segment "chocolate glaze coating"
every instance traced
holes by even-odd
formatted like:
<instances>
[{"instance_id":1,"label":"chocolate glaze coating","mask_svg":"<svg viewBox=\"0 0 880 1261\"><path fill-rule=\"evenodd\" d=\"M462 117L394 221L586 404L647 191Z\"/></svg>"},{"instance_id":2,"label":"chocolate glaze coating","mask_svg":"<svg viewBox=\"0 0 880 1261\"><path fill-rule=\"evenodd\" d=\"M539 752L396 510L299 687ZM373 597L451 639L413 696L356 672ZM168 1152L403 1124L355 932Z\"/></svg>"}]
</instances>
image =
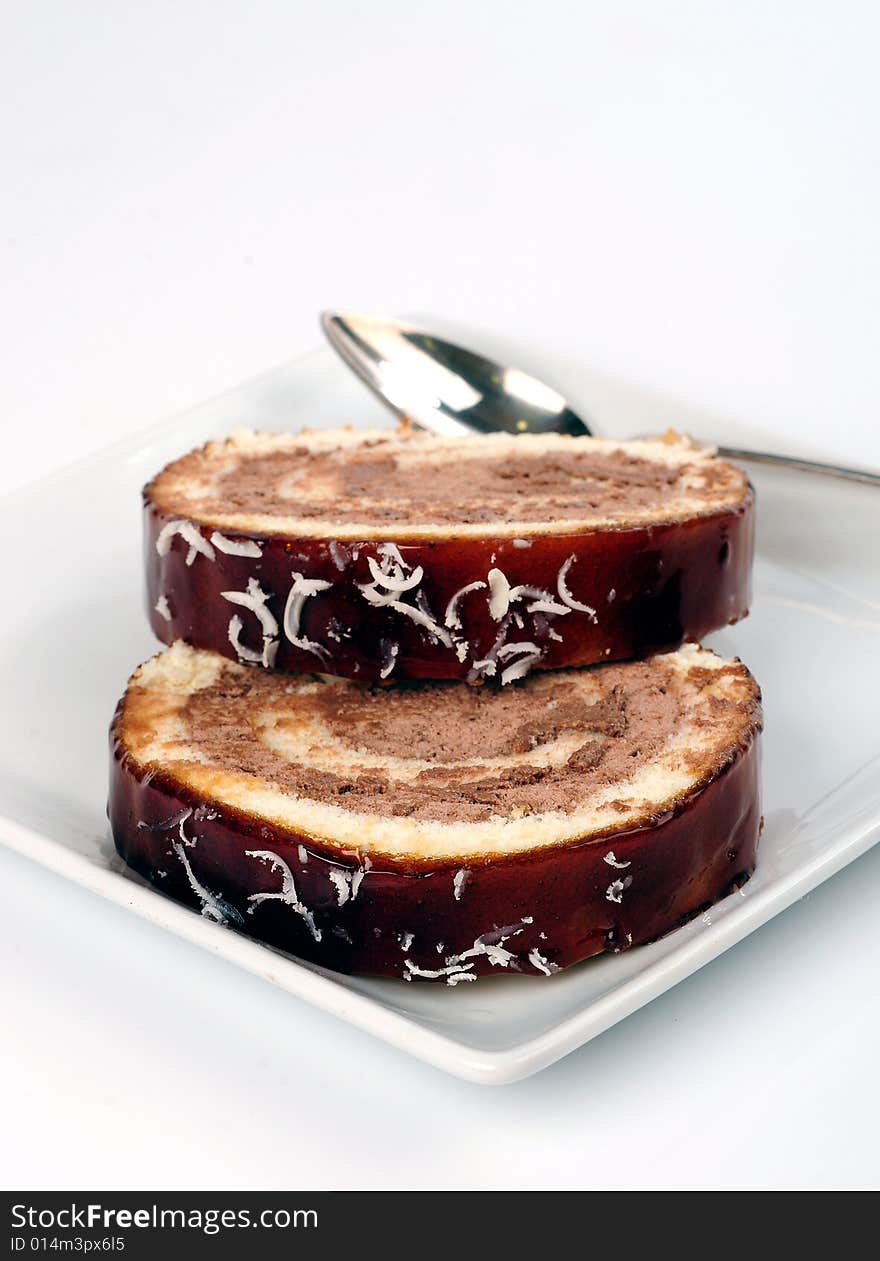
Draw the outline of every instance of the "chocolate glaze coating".
<instances>
[{"instance_id":1,"label":"chocolate glaze coating","mask_svg":"<svg viewBox=\"0 0 880 1261\"><path fill-rule=\"evenodd\" d=\"M632 830L509 857L500 855L467 863L423 863L374 857L369 867L358 854L345 855L310 838L210 802L194 800L168 772L147 775L127 757L116 736L114 722L108 814L117 849L126 862L164 892L190 906L203 909L205 890L214 898L229 925L292 954L342 972L422 980L417 970L442 973L435 979L455 985L455 974L546 974L607 950L622 950L665 934L746 880L754 869L761 822L759 791L759 738L755 733L722 771L702 784L675 811ZM246 851L267 851L284 861L293 879L300 910L276 898L251 902L253 894L278 894L282 887L282 869ZM363 873L353 894L343 900L329 872ZM495 965L483 948L497 943L514 957ZM473 950L482 939L483 947L450 968L447 960ZM302 912L306 907L320 941Z\"/></svg>"},{"instance_id":2,"label":"chocolate glaze coating","mask_svg":"<svg viewBox=\"0 0 880 1261\"><path fill-rule=\"evenodd\" d=\"M407 540L403 530L390 535L411 571L420 565L425 573L419 588L435 618L442 624L447 603L464 585L486 578L490 569L501 569L511 585L545 589L556 599L559 570L574 556L565 581L577 601L595 609L596 618L575 609L563 616L527 613L524 602L517 607L524 622L507 639L531 641L542 651L533 668L549 669L641 657L695 640L744 616L749 608L754 540L754 497L752 492L739 508L681 521L643 527L529 536L515 541L509 535ZM244 557L215 550L214 560L197 552L188 566L189 543L178 535L164 557L157 552L156 539L170 520L153 505L145 491L145 557L148 613L153 632L166 645L178 639L237 658L229 637L230 618L237 613L244 623L240 641L255 651L263 647L262 629L253 613L224 599L222 591L244 591L250 579L257 579L279 628L273 668L294 672L320 671L369 682L378 679L474 679L473 663L487 656L496 640L500 624L491 617L485 588L463 597L457 607L467 651L463 658L401 612L368 603L360 588L372 581L368 560L380 561L379 542L337 544L332 540L229 535L237 543L251 538L260 544L261 557ZM321 646L322 656L293 645L283 631L283 615L294 572L330 583L328 588L310 596L303 605L299 636ZM392 644L397 648L392 671L383 677ZM208 541L212 532L208 527L192 526ZM168 618L155 610L163 596Z\"/></svg>"}]
</instances>

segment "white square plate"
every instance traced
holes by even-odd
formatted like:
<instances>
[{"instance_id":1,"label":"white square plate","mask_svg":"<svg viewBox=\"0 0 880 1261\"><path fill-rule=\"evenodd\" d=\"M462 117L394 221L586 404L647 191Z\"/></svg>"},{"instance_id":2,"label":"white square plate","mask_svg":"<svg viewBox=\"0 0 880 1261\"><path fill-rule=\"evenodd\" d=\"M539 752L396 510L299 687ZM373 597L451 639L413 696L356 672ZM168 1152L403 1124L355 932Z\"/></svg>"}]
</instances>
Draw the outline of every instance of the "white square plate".
<instances>
[{"instance_id":1,"label":"white square plate","mask_svg":"<svg viewBox=\"0 0 880 1261\"><path fill-rule=\"evenodd\" d=\"M868 849L880 836L880 697L877 541L880 537L880 490L874 486L754 464L748 467L760 499L754 612L745 622L712 638L718 650L743 656L764 688L766 719L764 762L766 824L756 874L745 888L662 941L624 954L597 958L552 978L505 977L455 989L340 976L298 961L207 921L157 893L122 867L108 839L105 813L107 728L116 702L133 667L155 650L142 610L139 488L165 461L198 443L243 424L272 429L340 423L386 423L385 414L329 352L317 352L7 498L0 508L0 538L15 575L6 593L0 636L0 686L6 702L0 733L0 841L50 868L440 1068L477 1082L509 1082L547 1066L686 977ZM602 432L621 433L666 428L669 410L585 375L574 401L592 400L591 413ZM711 422L694 426L699 437L718 440ZM39 907L34 908L34 932L40 932ZM723 441L738 440L727 426Z\"/></svg>"}]
</instances>

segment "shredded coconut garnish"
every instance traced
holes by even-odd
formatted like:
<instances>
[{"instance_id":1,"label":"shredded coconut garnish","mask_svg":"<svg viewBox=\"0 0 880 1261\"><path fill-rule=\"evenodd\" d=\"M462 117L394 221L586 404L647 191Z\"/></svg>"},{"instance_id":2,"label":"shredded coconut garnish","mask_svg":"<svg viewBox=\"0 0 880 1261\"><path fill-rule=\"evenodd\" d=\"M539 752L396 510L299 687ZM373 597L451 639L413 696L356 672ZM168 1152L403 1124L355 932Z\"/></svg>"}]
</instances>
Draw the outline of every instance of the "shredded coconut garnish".
<instances>
[{"instance_id":1,"label":"shredded coconut garnish","mask_svg":"<svg viewBox=\"0 0 880 1261\"><path fill-rule=\"evenodd\" d=\"M470 869L463 868L456 872L453 881L453 891L455 900L460 901L465 887L470 880L472 874Z\"/></svg>"},{"instance_id":2,"label":"shredded coconut garnish","mask_svg":"<svg viewBox=\"0 0 880 1261\"><path fill-rule=\"evenodd\" d=\"M471 671L466 678L469 683L482 676L491 677L495 675L497 668L497 659L499 650L504 643L509 627L509 617L501 623L497 637L486 657L472 663Z\"/></svg>"},{"instance_id":3,"label":"shredded coconut garnish","mask_svg":"<svg viewBox=\"0 0 880 1261\"><path fill-rule=\"evenodd\" d=\"M336 888L337 900L339 906L343 905L350 899L351 891L351 886L350 881L352 872L343 869L335 868L328 872L329 878Z\"/></svg>"},{"instance_id":4,"label":"shredded coconut garnish","mask_svg":"<svg viewBox=\"0 0 880 1261\"><path fill-rule=\"evenodd\" d=\"M192 848L196 846L197 837L189 838L185 835L184 824L190 816L190 811L181 817L178 822L178 832L182 845Z\"/></svg>"},{"instance_id":5,"label":"shredded coconut garnish","mask_svg":"<svg viewBox=\"0 0 880 1261\"><path fill-rule=\"evenodd\" d=\"M271 668L274 664L278 646L278 623L267 606L269 594L263 591L258 581L250 578L245 592L231 591L221 592L222 597L232 603L247 608L254 613L260 623L263 634L262 651L257 651L249 648L240 641L244 623L238 615L233 615L229 622L228 637L240 660Z\"/></svg>"},{"instance_id":6,"label":"shredded coconut garnish","mask_svg":"<svg viewBox=\"0 0 880 1261\"><path fill-rule=\"evenodd\" d=\"M303 608L307 600L320 592L329 588L332 584L322 579L307 579L300 573L292 572L293 583L288 594L283 617L283 625L285 636L293 646L314 654L323 659L328 655L325 649L313 641L300 635L300 627Z\"/></svg>"},{"instance_id":7,"label":"shredded coconut garnish","mask_svg":"<svg viewBox=\"0 0 880 1261\"><path fill-rule=\"evenodd\" d=\"M475 940L472 947L456 955L446 956L445 963L449 966L459 965L463 962L481 955L486 956L492 966L508 967L517 963L516 955L505 948L505 943L512 938L519 935L523 932L522 924L529 922L524 919L518 924L495 929L482 935Z\"/></svg>"},{"instance_id":8,"label":"shredded coconut garnish","mask_svg":"<svg viewBox=\"0 0 880 1261\"><path fill-rule=\"evenodd\" d=\"M184 845L177 841L172 841L172 848L182 864L191 888L201 903L201 915L224 927L232 924L241 925L244 921L240 913L220 896L213 893L200 883L194 874L186 854ZM191 846L195 845L195 840L190 841L184 837L185 844ZM183 822L180 826L182 835Z\"/></svg>"},{"instance_id":9,"label":"shredded coconut garnish","mask_svg":"<svg viewBox=\"0 0 880 1261\"><path fill-rule=\"evenodd\" d=\"M521 549L529 548L533 545L531 539L519 538L515 538L511 541L514 548Z\"/></svg>"},{"instance_id":10,"label":"shredded coconut garnish","mask_svg":"<svg viewBox=\"0 0 880 1261\"><path fill-rule=\"evenodd\" d=\"M473 960L479 956L487 957L491 966L519 969L519 963L516 955L505 947L505 943L523 932L523 926L533 923L533 916L525 916L517 923L494 929L478 937L470 948L460 953L447 955L443 961L443 967L434 970L421 968L409 959L405 960L404 980L410 980L415 976L430 979L446 978L448 984L456 984L459 980L476 980ZM443 947L441 942L437 947L438 953L442 953Z\"/></svg>"},{"instance_id":11,"label":"shredded coconut garnish","mask_svg":"<svg viewBox=\"0 0 880 1261\"><path fill-rule=\"evenodd\" d=\"M414 940L414 935L411 931L406 933L399 934L398 939L401 949L404 953L408 952Z\"/></svg>"},{"instance_id":12,"label":"shredded coconut garnish","mask_svg":"<svg viewBox=\"0 0 880 1261\"><path fill-rule=\"evenodd\" d=\"M480 677L491 677L497 672L497 659L520 652L527 654L506 668L501 675L502 686L526 675L543 654L543 650L535 643L526 640L516 645L505 643L511 620L518 629L523 629L525 624L521 612L513 606L526 602L524 612L534 617L534 632L560 642L562 637L549 626L546 619L553 616L567 616L573 609L567 602L559 603L547 590L527 584L511 586L505 574L496 567L488 573L489 597L489 610L493 619L502 623L493 647L485 657L473 663L468 678L471 682Z\"/></svg>"},{"instance_id":13,"label":"shredded coconut garnish","mask_svg":"<svg viewBox=\"0 0 880 1261\"><path fill-rule=\"evenodd\" d=\"M499 621L507 614L510 603L511 588L507 577L500 569L494 568L488 572L488 582L490 594L489 599L489 612L494 621Z\"/></svg>"},{"instance_id":14,"label":"shredded coconut garnish","mask_svg":"<svg viewBox=\"0 0 880 1261\"><path fill-rule=\"evenodd\" d=\"M565 616L571 611L568 607L555 601L549 591L527 584L520 584L510 589L510 600L511 604L530 599L534 602L527 606L526 611L530 613L539 612Z\"/></svg>"},{"instance_id":15,"label":"shredded coconut garnish","mask_svg":"<svg viewBox=\"0 0 880 1261\"><path fill-rule=\"evenodd\" d=\"M300 900L296 888L294 878L287 863L276 853L267 850L245 851L247 855L269 865L271 869L281 871L282 883L280 891L274 892L261 892L250 895L248 899L252 904L248 909L250 914L261 901L277 900L289 906L305 922L315 941L320 943L322 935L321 930L316 926L313 914Z\"/></svg>"},{"instance_id":16,"label":"shredded coconut garnish","mask_svg":"<svg viewBox=\"0 0 880 1261\"><path fill-rule=\"evenodd\" d=\"M557 578L557 589L560 600L571 609L585 613L595 622L597 621L596 610L574 598L566 582L568 572L577 557L573 554L561 565Z\"/></svg>"},{"instance_id":17,"label":"shredded coconut garnish","mask_svg":"<svg viewBox=\"0 0 880 1261\"><path fill-rule=\"evenodd\" d=\"M461 981L472 981L478 979L472 970L473 965L469 963L465 969L456 965L446 966L436 970L424 969L413 963L410 959L405 959L404 964L403 980L410 981L414 975L427 979L435 979L446 978L447 984L453 986Z\"/></svg>"},{"instance_id":18,"label":"shredded coconut garnish","mask_svg":"<svg viewBox=\"0 0 880 1261\"><path fill-rule=\"evenodd\" d=\"M610 866L619 869L625 869L631 865L630 861L621 862L617 860L613 850L610 850L604 857L603 861Z\"/></svg>"},{"instance_id":19,"label":"shredded coconut garnish","mask_svg":"<svg viewBox=\"0 0 880 1261\"><path fill-rule=\"evenodd\" d=\"M371 868L371 862L369 858L365 856L363 860L363 866L354 870L351 881L351 900L353 901L356 897L361 884L366 874Z\"/></svg>"},{"instance_id":20,"label":"shredded coconut garnish","mask_svg":"<svg viewBox=\"0 0 880 1261\"><path fill-rule=\"evenodd\" d=\"M548 591L528 584L519 584L512 587L504 573L497 568L490 571L488 576L490 591L489 610L494 620L499 621L506 615L511 606L527 599L533 601L525 607L528 613L543 613L561 616L567 615L572 609L565 603L558 603ZM522 626L522 620L519 614L514 614L517 624Z\"/></svg>"},{"instance_id":21,"label":"shredded coconut garnish","mask_svg":"<svg viewBox=\"0 0 880 1261\"><path fill-rule=\"evenodd\" d=\"M304 846L301 843L298 847L298 856L300 861L303 865L307 864L309 860L309 856L308 852Z\"/></svg>"},{"instance_id":22,"label":"shredded coconut garnish","mask_svg":"<svg viewBox=\"0 0 880 1261\"><path fill-rule=\"evenodd\" d=\"M254 664L260 664L267 668L272 668L277 652L277 640L264 640L263 649L259 651L251 649L241 642L241 634L243 630L243 620L237 615L233 615L228 626L228 638L237 655L239 662L248 662Z\"/></svg>"},{"instance_id":23,"label":"shredded coconut garnish","mask_svg":"<svg viewBox=\"0 0 880 1261\"><path fill-rule=\"evenodd\" d=\"M367 562L375 584L387 590L400 593L410 590L419 586L423 579L424 573L422 566L418 566L408 575L399 575L393 572L383 571L372 557L368 557Z\"/></svg>"},{"instance_id":24,"label":"shredded coconut garnish","mask_svg":"<svg viewBox=\"0 0 880 1261\"><path fill-rule=\"evenodd\" d=\"M362 881L371 866L369 858L364 858L364 866L352 869L337 867L329 869L328 875L336 890L338 905L343 905L347 902L355 900Z\"/></svg>"},{"instance_id":25,"label":"shredded coconut garnish","mask_svg":"<svg viewBox=\"0 0 880 1261\"><path fill-rule=\"evenodd\" d=\"M535 968L548 976L560 970L559 965L551 962L535 947L528 953L528 958Z\"/></svg>"},{"instance_id":26,"label":"shredded coconut garnish","mask_svg":"<svg viewBox=\"0 0 880 1261\"><path fill-rule=\"evenodd\" d=\"M621 903L623 893L628 886L632 883L632 877L626 877L624 880L619 879L612 882L608 887L606 891L606 899L610 902Z\"/></svg>"},{"instance_id":27,"label":"shredded coconut garnish","mask_svg":"<svg viewBox=\"0 0 880 1261\"><path fill-rule=\"evenodd\" d=\"M382 560L377 564L373 558L367 558L373 579L372 583L358 584L362 595L372 606L389 608L404 615L426 630L433 642L439 642L450 649L454 643L447 630L437 622L429 608L423 592L418 589L424 575L421 565L412 570L395 544L383 543L377 548ZM397 596L412 591L419 607L401 601Z\"/></svg>"},{"instance_id":28,"label":"shredded coconut garnish","mask_svg":"<svg viewBox=\"0 0 880 1261\"><path fill-rule=\"evenodd\" d=\"M194 813L190 807L166 819L153 823L148 823L143 820L138 821L138 828L148 830L152 832L161 832L178 829L185 844L192 844L182 831L182 825Z\"/></svg>"},{"instance_id":29,"label":"shredded coconut garnish","mask_svg":"<svg viewBox=\"0 0 880 1261\"><path fill-rule=\"evenodd\" d=\"M247 539L235 540L227 538L218 531L214 531L211 536L211 542L217 549L225 554L253 558L259 558L263 555L260 544L254 540Z\"/></svg>"},{"instance_id":30,"label":"shredded coconut garnish","mask_svg":"<svg viewBox=\"0 0 880 1261\"><path fill-rule=\"evenodd\" d=\"M215 552L211 544L203 537L198 529L192 522L184 520L176 520L167 523L162 529L157 537L156 544L156 552L163 557L169 553L173 539L176 535L180 535L189 546L185 561L187 566L191 566L197 554L201 554L211 561L215 561Z\"/></svg>"},{"instance_id":31,"label":"shredded coconut garnish","mask_svg":"<svg viewBox=\"0 0 880 1261\"><path fill-rule=\"evenodd\" d=\"M527 606L527 612L532 613L545 613L558 615L561 616L566 615L572 610L551 599L540 598L535 600Z\"/></svg>"},{"instance_id":32,"label":"shredded coconut garnish","mask_svg":"<svg viewBox=\"0 0 880 1261\"><path fill-rule=\"evenodd\" d=\"M519 641L507 644L498 649L497 657L504 659L513 654L524 652L540 654L540 650L536 644L530 641Z\"/></svg>"},{"instance_id":33,"label":"shredded coconut garnish","mask_svg":"<svg viewBox=\"0 0 880 1261\"><path fill-rule=\"evenodd\" d=\"M250 609L257 617L260 622L264 637L272 638L278 635L278 624L274 616L266 605L270 594L263 592L257 579L250 578L245 592L233 591L221 592L222 597L230 602Z\"/></svg>"},{"instance_id":34,"label":"shredded coconut garnish","mask_svg":"<svg viewBox=\"0 0 880 1261\"><path fill-rule=\"evenodd\" d=\"M167 597L163 594L159 596L154 607L156 612L166 621L171 621L172 615Z\"/></svg>"},{"instance_id":35,"label":"shredded coconut garnish","mask_svg":"<svg viewBox=\"0 0 880 1261\"><path fill-rule=\"evenodd\" d=\"M352 560L352 552L344 545L335 540L330 542L329 547L330 556L335 566L340 572L344 570Z\"/></svg>"},{"instance_id":36,"label":"shredded coconut garnish","mask_svg":"<svg viewBox=\"0 0 880 1261\"><path fill-rule=\"evenodd\" d=\"M377 551L391 562L396 564L404 570L409 567L396 544L389 542L383 542L378 546Z\"/></svg>"},{"instance_id":37,"label":"shredded coconut garnish","mask_svg":"<svg viewBox=\"0 0 880 1261\"><path fill-rule=\"evenodd\" d=\"M382 665L379 676L382 679L388 677L394 669L399 652L399 644L383 639L380 643L382 659Z\"/></svg>"},{"instance_id":38,"label":"shredded coconut garnish","mask_svg":"<svg viewBox=\"0 0 880 1261\"><path fill-rule=\"evenodd\" d=\"M450 599L447 605L444 618L444 625L451 630L461 629L461 621L457 609L458 603L466 594L486 587L486 583L480 579L461 587Z\"/></svg>"},{"instance_id":39,"label":"shredded coconut garnish","mask_svg":"<svg viewBox=\"0 0 880 1261\"><path fill-rule=\"evenodd\" d=\"M496 671L496 660L489 658L484 658L473 663L471 675L468 676L470 681L479 674L484 674L491 677Z\"/></svg>"},{"instance_id":40,"label":"shredded coconut garnish","mask_svg":"<svg viewBox=\"0 0 880 1261\"><path fill-rule=\"evenodd\" d=\"M542 656L542 650L534 643L527 641L522 641L502 646L498 651L497 656L503 659L517 651L525 654L501 672L501 685L505 685L528 674L532 667Z\"/></svg>"}]
</instances>

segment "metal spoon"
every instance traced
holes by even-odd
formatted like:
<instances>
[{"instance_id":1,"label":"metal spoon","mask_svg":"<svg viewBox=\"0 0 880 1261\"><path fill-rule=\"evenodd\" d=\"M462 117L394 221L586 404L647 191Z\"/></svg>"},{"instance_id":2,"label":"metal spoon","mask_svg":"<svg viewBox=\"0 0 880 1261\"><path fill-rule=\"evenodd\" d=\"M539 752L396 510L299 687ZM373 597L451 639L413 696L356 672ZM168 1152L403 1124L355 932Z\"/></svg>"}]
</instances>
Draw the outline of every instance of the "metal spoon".
<instances>
[{"instance_id":1,"label":"metal spoon","mask_svg":"<svg viewBox=\"0 0 880 1261\"><path fill-rule=\"evenodd\" d=\"M320 319L327 338L346 363L377 396L396 413L433 432L445 436L502 431L514 433L590 435L591 427L568 406L561 394L525 372L503 366L454 343L397 320L325 310Z\"/></svg>"},{"instance_id":2,"label":"metal spoon","mask_svg":"<svg viewBox=\"0 0 880 1261\"><path fill-rule=\"evenodd\" d=\"M327 310L321 314L321 326L331 345L368 388L395 413L437 434L454 437L473 432L558 433L581 436L592 434L592 427L570 407L563 396L530 374L502 365L422 329L395 319ZM723 455L880 485L880 472L846 467L780 454L721 446L717 449Z\"/></svg>"}]
</instances>

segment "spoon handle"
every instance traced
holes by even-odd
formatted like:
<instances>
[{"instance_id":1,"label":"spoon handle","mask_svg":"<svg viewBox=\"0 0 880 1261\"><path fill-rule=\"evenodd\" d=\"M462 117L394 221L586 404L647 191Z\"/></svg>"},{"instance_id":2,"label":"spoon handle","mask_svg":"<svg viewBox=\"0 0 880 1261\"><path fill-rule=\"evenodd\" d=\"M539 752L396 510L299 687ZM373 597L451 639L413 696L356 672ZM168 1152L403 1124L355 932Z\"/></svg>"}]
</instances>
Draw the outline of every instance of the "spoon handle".
<instances>
[{"instance_id":1,"label":"spoon handle","mask_svg":"<svg viewBox=\"0 0 880 1261\"><path fill-rule=\"evenodd\" d=\"M802 458L742 448L719 446L719 454L725 457L781 466L799 471L837 477L873 485L880 485L880 472L863 468L855 468Z\"/></svg>"}]
</instances>

